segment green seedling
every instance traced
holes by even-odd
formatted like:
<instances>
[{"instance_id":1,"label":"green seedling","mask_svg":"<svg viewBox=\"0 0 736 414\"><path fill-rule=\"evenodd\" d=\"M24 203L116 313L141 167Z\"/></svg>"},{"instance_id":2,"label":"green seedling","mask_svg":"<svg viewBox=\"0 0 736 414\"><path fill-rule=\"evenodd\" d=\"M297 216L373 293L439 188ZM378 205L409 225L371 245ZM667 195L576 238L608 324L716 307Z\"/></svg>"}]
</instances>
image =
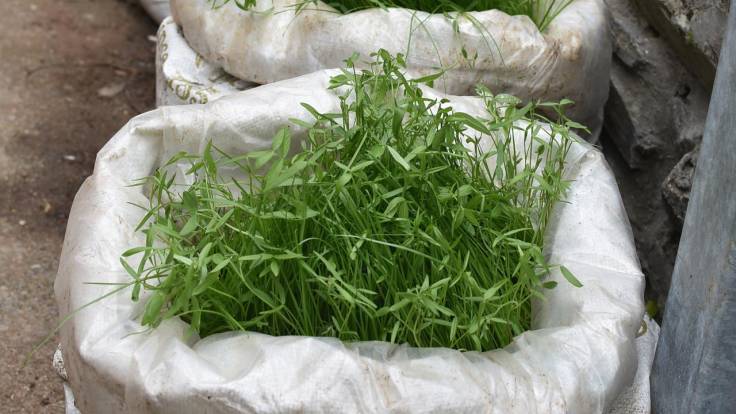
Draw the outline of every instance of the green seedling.
<instances>
[{"instance_id":1,"label":"green seedling","mask_svg":"<svg viewBox=\"0 0 736 414\"><path fill-rule=\"evenodd\" d=\"M200 337L232 330L251 330L273 335L333 336L345 341L380 340L422 347L442 347L482 351L502 347L531 326L531 299L542 298L543 289L555 287L543 278L553 268L543 257L543 237L553 206L562 200L569 183L563 178L566 155L574 139L562 110L569 102L540 104L558 115L555 123L537 113L535 104L520 106L519 100L478 88L487 113L481 118L454 110L450 102L428 97L424 88L442 74L416 79L406 78L404 58L381 50L364 71L356 69L355 57L347 61L347 68L331 79L331 88L339 95L341 111L325 114L304 103L314 121L293 120L274 137L271 149L243 154L226 154L211 144L199 155L181 153L141 183L151 199L139 228L146 236L146 244L123 253L121 261L132 277L134 301L146 294L142 323L153 328L168 318L182 317ZM192 185L180 187L167 166L184 163L195 178ZM573 286L581 284L563 267L562 273ZM300 132L298 142L291 132L297 128Z\"/></svg>"}]
</instances>

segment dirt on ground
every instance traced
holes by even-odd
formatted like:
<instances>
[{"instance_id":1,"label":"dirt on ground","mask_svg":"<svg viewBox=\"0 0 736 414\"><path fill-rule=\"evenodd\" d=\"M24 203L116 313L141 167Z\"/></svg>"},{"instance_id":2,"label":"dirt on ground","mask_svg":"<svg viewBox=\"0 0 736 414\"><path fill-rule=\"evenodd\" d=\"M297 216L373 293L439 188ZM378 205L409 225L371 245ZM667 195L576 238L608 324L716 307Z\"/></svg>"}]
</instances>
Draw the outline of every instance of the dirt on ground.
<instances>
[{"instance_id":1,"label":"dirt on ground","mask_svg":"<svg viewBox=\"0 0 736 414\"><path fill-rule=\"evenodd\" d=\"M53 291L53 285L69 210L78 187L92 171L96 153L129 118L154 106L154 43L150 39L157 27L134 0L1 0L0 9L0 337L0 413L64 413L62 384L50 363L56 344L55 337L33 355L26 366L21 366L28 353L57 325L58 317Z\"/></svg>"}]
</instances>

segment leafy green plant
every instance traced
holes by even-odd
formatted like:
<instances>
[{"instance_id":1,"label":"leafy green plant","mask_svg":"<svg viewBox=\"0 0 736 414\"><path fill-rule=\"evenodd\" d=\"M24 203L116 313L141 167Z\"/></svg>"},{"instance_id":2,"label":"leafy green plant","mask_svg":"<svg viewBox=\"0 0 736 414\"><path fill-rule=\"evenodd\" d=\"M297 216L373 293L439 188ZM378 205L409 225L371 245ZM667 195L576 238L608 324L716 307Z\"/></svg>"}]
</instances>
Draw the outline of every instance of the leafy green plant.
<instances>
[{"instance_id":1,"label":"leafy green plant","mask_svg":"<svg viewBox=\"0 0 736 414\"><path fill-rule=\"evenodd\" d=\"M428 97L422 85L432 83L440 74L414 80L405 78L405 59L380 50L369 70L358 71L350 58L347 69L331 79L331 87L341 96L339 113L322 113L305 103L315 122L291 121L309 133L297 144L287 126L274 137L272 149L243 154L225 154L210 143L201 155L179 154L141 183L148 189L150 204L138 228L146 234L146 244L123 253L120 261L134 279L133 299L138 301L141 290L150 291L141 322L153 328L167 318L182 316L202 336L233 330L252 330L274 335L333 336L347 341L379 340L425 347L450 347L463 350L486 350L504 346L530 326L532 299L555 283L541 280L551 268L542 255L543 236L553 205L561 200L568 184L563 178L565 156L573 140L569 128L579 126L563 117L561 104L541 104L556 110L560 122L548 124L549 137L544 139L546 119L536 113L534 105L519 106L519 101L509 96L495 96L485 89L478 89L488 114L482 119L453 109L450 102ZM190 186L179 188L169 166L184 164L196 178ZM568 269L561 269L571 283L580 285Z\"/></svg>"},{"instance_id":2,"label":"leafy green plant","mask_svg":"<svg viewBox=\"0 0 736 414\"><path fill-rule=\"evenodd\" d=\"M540 29L540 31L544 31L552 20L566 7L575 0L321 0L342 14L373 8L384 8L395 7L434 13L463 13L496 9L511 15L525 15L530 17ZM221 5L232 1L240 8L246 10L250 9L256 5L256 0L213 0L215 5ZM299 9L312 4L317 4L318 0L295 1L295 6Z\"/></svg>"}]
</instances>

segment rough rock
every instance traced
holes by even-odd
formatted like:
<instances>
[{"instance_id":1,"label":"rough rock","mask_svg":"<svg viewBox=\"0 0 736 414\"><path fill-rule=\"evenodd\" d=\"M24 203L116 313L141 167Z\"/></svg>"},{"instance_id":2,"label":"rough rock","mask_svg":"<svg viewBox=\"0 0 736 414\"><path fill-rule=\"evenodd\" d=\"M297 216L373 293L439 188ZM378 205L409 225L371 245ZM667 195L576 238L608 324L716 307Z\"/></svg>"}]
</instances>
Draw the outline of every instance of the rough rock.
<instances>
[{"instance_id":1,"label":"rough rock","mask_svg":"<svg viewBox=\"0 0 736 414\"><path fill-rule=\"evenodd\" d=\"M611 137L631 168L645 168L653 158L671 158L677 160L701 139L708 104L709 94L682 64L672 49L647 22L629 0L607 0L613 18L611 28L614 41L614 60L611 79L612 86L611 97L606 108L606 127Z\"/></svg>"},{"instance_id":2,"label":"rough rock","mask_svg":"<svg viewBox=\"0 0 736 414\"><path fill-rule=\"evenodd\" d=\"M720 52L730 0L636 0L637 5L650 22L662 33L682 57L685 65L699 77L708 88L712 86Z\"/></svg>"},{"instance_id":3,"label":"rough rock","mask_svg":"<svg viewBox=\"0 0 736 414\"><path fill-rule=\"evenodd\" d=\"M617 175L634 233L643 269L648 278L648 296L663 306L668 291L682 225L662 194L662 186L672 169L684 155L694 148L701 140L709 101L709 93L698 79L683 65L674 49L645 18L635 4L638 0L606 0L612 16L611 30L614 43L614 56L611 77L611 91L604 122L604 150Z\"/></svg>"},{"instance_id":4,"label":"rough rock","mask_svg":"<svg viewBox=\"0 0 736 414\"><path fill-rule=\"evenodd\" d=\"M676 165L665 180L662 187L662 194L673 213L681 223L685 221L684 220L690 198L693 177L699 153L699 146L686 154Z\"/></svg>"}]
</instances>

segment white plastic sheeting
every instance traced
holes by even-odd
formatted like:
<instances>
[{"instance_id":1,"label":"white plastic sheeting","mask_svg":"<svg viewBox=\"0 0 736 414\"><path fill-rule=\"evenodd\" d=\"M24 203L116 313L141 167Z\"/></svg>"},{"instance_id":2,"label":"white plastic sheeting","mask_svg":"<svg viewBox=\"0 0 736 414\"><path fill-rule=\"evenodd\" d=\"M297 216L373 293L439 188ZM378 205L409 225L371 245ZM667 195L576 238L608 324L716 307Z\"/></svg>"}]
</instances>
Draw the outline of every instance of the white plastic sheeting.
<instances>
[{"instance_id":1,"label":"white plastic sheeting","mask_svg":"<svg viewBox=\"0 0 736 414\"><path fill-rule=\"evenodd\" d=\"M510 16L497 10L469 13L469 18L399 9L371 9L343 15L320 1L296 12L293 5L302 0L259 0L253 11L243 11L232 1L214 8L212 0L171 0L172 16L182 28L191 47L205 58L239 78L260 84L282 80L320 70L344 66L343 61L357 51L364 59L382 47L393 53L406 53L409 69L418 74L435 73L439 67L448 68L448 74L435 86L446 93L456 95L473 95L476 85L483 84L496 93L508 93L525 100L557 101L566 98L577 102L567 115L588 126L597 138L608 93L612 49L609 34L607 10L603 0L575 0L556 17L542 34L528 16Z\"/></svg>"},{"instance_id":2,"label":"white plastic sheeting","mask_svg":"<svg viewBox=\"0 0 736 414\"><path fill-rule=\"evenodd\" d=\"M161 24L157 34L156 71L156 106L189 104L196 103L206 103L224 96L252 87L257 85L236 78L228 74L221 68L205 60L189 47L177 26L169 16Z\"/></svg>"},{"instance_id":3,"label":"white plastic sheeting","mask_svg":"<svg viewBox=\"0 0 736 414\"><path fill-rule=\"evenodd\" d=\"M379 342L343 343L333 338L273 337L256 333L225 333L199 340L185 339L186 323L175 318L146 333L138 321L143 304L131 302L128 290L106 298L73 315L60 332L66 370L82 413L407 413L604 413L633 378L638 367L635 337L642 321L644 283L627 218L615 181L600 152L586 144L576 143L569 153L567 177L573 181L565 203L557 204L546 235L545 253L550 262L567 265L585 286L575 289L557 271L549 276L560 284L545 293L547 300L534 304L533 330L523 333L507 348L481 353L439 349L422 349ZM334 91L326 90L333 71L324 71L248 90L206 104L166 107L135 117L107 143L97 156L94 172L79 189L70 214L55 289L62 316L107 293L111 288L98 283L125 283L131 280L118 261L122 251L145 244L141 233L133 230L144 212L131 204L146 204L142 188L129 186L133 180L148 175L178 151L201 152L209 140L229 154L269 148L274 134L292 118L308 121L312 118L300 103L305 101L323 113L339 111L339 102ZM449 97L455 108L481 117L485 111L479 97ZM293 136L298 139L306 131L293 125Z\"/></svg>"}]
</instances>

